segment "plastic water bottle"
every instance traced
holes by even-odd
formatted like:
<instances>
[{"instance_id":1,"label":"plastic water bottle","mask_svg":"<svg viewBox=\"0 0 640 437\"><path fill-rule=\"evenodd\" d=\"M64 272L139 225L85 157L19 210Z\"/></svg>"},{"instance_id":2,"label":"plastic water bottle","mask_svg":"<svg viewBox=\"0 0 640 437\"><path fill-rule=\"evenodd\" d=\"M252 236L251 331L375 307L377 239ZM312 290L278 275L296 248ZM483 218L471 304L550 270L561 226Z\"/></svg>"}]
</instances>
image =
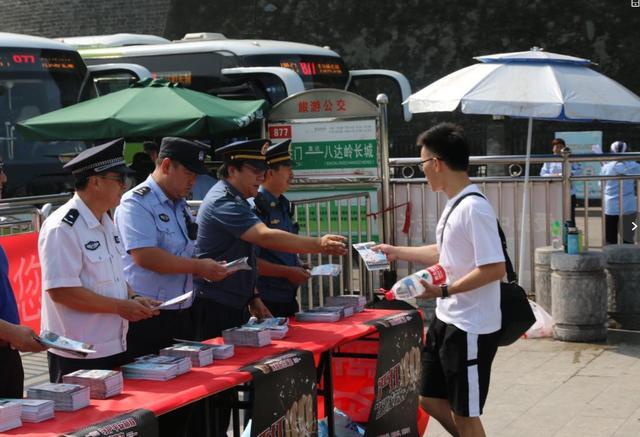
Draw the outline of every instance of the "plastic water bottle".
<instances>
[{"instance_id":1,"label":"plastic water bottle","mask_svg":"<svg viewBox=\"0 0 640 437\"><path fill-rule=\"evenodd\" d=\"M445 270L439 263L435 265L406 276L395 283L391 289L385 293L386 300L407 300L413 298L422 294L425 289L419 280L425 280L426 282L436 286L447 283L447 275Z\"/></svg>"},{"instance_id":2,"label":"plastic water bottle","mask_svg":"<svg viewBox=\"0 0 640 437\"><path fill-rule=\"evenodd\" d=\"M562 246L561 238L562 228L560 221L556 220L552 222L551 227L552 247L555 249L560 249Z\"/></svg>"}]
</instances>

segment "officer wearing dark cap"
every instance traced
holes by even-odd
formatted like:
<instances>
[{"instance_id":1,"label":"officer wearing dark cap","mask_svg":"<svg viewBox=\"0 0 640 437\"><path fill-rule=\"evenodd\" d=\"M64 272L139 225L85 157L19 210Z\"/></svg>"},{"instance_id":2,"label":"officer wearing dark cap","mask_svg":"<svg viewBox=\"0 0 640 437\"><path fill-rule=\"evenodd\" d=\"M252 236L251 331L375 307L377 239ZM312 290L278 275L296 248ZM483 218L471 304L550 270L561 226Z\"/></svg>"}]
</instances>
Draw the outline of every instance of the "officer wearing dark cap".
<instances>
[{"instance_id":1,"label":"officer wearing dark cap","mask_svg":"<svg viewBox=\"0 0 640 437\"><path fill-rule=\"evenodd\" d=\"M125 277L137 294L161 301L166 301L193 290L193 275L214 281L224 278L227 274L224 266L211 259L194 259L197 225L185 199L192 189L197 175L205 173L204 158L209 147L202 143L174 137L167 137L162 140L154 171L145 181L125 194L115 214L115 221L120 232L126 253L123 257ZM159 317L130 324L128 339L128 354L130 358L157 352L161 349L174 343L173 338L193 339L194 335L190 312L191 299L161 310Z\"/></svg>"},{"instance_id":2,"label":"officer wearing dark cap","mask_svg":"<svg viewBox=\"0 0 640 437\"><path fill-rule=\"evenodd\" d=\"M221 335L222 330L243 324L247 321L250 314L259 317L271 316L256 289L257 271L255 247L259 247L291 253L319 253L342 255L346 252L344 237L331 235L315 238L299 236L267 227L253 211L247 199L256 196L260 185L264 182L267 165L267 151L271 144L269 140L260 139L236 142L220 148L215 152L224 159L218 174L220 180L207 194L198 212L198 224L197 257L231 261L241 257L248 257L252 271L241 270L218 282L196 281L196 312L199 316L198 321L199 336L202 340Z\"/></svg>"},{"instance_id":3,"label":"officer wearing dark cap","mask_svg":"<svg viewBox=\"0 0 640 437\"><path fill-rule=\"evenodd\" d=\"M76 195L46 219L39 234L38 248L42 274L42 330L48 330L93 345L97 353L80 358L55 349L48 352L50 378L52 382L61 382L63 375L79 369L111 369L123 364L128 324L157 315L152 299L137 297L125 281L121 259L124 249L119 233L107 212L118 205L124 189L126 176L129 172L122 155L124 141L120 139L84 151L65 165L75 177Z\"/></svg>"},{"instance_id":4,"label":"officer wearing dark cap","mask_svg":"<svg viewBox=\"0 0 640 437\"><path fill-rule=\"evenodd\" d=\"M298 286L306 282L310 276L309 272L302 264L296 254L258 247L257 251L259 275L257 285L257 289L261 296L263 301L272 314L277 317L291 317L299 310L296 294ZM284 195L287 191L293 178L293 163L291 155L291 140L286 140L272 146L267 150L266 161L268 168L264 182L260 186L258 193L254 200L255 211L266 226L298 235L298 225L294 220L294 211L291 203Z\"/></svg>"}]
</instances>

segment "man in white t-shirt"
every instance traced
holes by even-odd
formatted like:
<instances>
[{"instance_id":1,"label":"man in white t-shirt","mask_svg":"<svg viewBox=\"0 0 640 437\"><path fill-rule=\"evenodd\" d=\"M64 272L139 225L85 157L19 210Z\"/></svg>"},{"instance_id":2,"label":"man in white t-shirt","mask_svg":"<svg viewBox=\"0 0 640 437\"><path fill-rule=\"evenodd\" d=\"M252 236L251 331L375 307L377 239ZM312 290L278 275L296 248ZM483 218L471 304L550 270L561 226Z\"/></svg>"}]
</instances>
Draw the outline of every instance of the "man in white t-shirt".
<instances>
[{"instance_id":1,"label":"man in white t-shirt","mask_svg":"<svg viewBox=\"0 0 640 437\"><path fill-rule=\"evenodd\" d=\"M451 209L456 201L469 193L480 192L468 177L469 147L461 127L446 122L433 127L419 136L417 142L420 149L421 167L433 192L444 192L448 200L437 227L437 244L420 247L399 247L382 244L375 248L385 253L391 260L400 259L429 266L438 263L447 271L447 285L435 286L422 282L426 289L421 298L437 298L436 316L429 327L422 360L423 378L420 402L425 411L438 420L449 433L456 436L485 436L480 417L488 391L491 365L497 349L498 332L501 326L500 295L500 279L505 276L505 262L497 226L497 219L492 207L485 198L471 195L461 200L455 209Z\"/></svg>"}]
</instances>

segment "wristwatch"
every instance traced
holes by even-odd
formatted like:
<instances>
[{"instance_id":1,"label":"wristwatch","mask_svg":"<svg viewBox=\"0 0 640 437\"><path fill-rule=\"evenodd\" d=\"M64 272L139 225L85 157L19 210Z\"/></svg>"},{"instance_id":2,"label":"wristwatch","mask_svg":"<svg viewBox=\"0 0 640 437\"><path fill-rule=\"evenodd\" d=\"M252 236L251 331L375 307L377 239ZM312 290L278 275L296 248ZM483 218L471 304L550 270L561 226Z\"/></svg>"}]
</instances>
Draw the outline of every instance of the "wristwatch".
<instances>
[{"instance_id":1,"label":"wristwatch","mask_svg":"<svg viewBox=\"0 0 640 437\"><path fill-rule=\"evenodd\" d=\"M448 285L447 284L444 284L440 285L442 295L440 297L444 299L449 297Z\"/></svg>"}]
</instances>

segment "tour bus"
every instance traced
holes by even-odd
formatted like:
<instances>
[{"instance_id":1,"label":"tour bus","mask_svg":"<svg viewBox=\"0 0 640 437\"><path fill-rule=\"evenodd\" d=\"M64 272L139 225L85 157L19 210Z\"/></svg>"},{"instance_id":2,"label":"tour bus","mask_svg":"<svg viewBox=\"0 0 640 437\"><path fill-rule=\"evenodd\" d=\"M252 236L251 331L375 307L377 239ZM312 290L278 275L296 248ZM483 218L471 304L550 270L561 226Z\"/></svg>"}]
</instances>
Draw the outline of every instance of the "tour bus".
<instances>
[{"instance_id":1,"label":"tour bus","mask_svg":"<svg viewBox=\"0 0 640 437\"><path fill-rule=\"evenodd\" d=\"M264 99L272 105L295 93L314 88L337 88L357 92L363 85L363 81L383 81L396 98L392 102L396 111L402 111L401 117L408 122L412 115L400 105L411 93L410 84L403 74L390 70L349 70L338 53L328 48L293 42L267 40L229 39L219 33L194 33L174 42L156 36L124 34L82 37L59 38L60 40L77 48L88 65L101 64L108 62L122 62L142 65L148 69L154 77L181 83L186 87L229 99ZM119 85L116 81L104 77L98 87L105 92L116 90L126 84ZM364 97L375 99L375 95L371 94Z\"/></svg>"},{"instance_id":2,"label":"tour bus","mask_svg":"<svg viewBox=\"0 0 640 437\"><path fill-rule=\"evenodd\" d=\"M150 72L143 67L118 64L107 66L87 67L77 51L70 46L50 39L9 33L0 33L0 153L4 161L4 168L8 181L3 188L3 197L19 197L44 194L53 194L72 190L72 181L68 173L62 169L61 156L78 153L88 147L87 143L75 141L25 141L16 135L15 126L17 122L95 97L97 93L93 80L103 74L128 75L130 81L148 77Z\"/></svg>"}]
</instances>

